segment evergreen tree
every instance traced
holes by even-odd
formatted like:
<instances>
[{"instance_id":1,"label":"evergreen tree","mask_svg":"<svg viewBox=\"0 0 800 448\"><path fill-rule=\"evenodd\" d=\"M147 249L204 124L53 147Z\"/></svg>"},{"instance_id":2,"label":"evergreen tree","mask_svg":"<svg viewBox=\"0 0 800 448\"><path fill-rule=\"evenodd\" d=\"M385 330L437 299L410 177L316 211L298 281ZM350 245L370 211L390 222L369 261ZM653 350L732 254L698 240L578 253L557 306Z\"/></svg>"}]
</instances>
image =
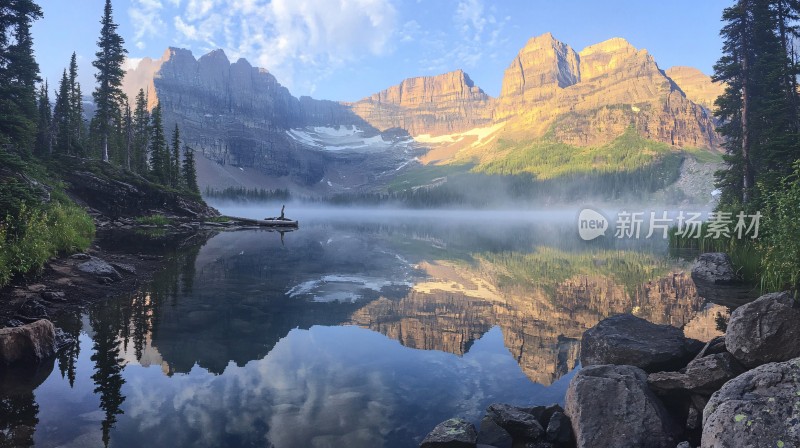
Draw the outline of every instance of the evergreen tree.
<instances>
[{"instance_id":1,"label":"evergreen tree","mask_svg":"<svg viewBox=\"0 0 800 448\"><path fill-rule=\"evenodd\" d=\"M160 103L153 110L151 117L151 124L150 151L152 174L156 182L161 183L165 185L169 184L170 171L169 164L169 155L162 120Z\"/></svg>"},{"instance_id":2,"label":"evergreen tree","mask_svg":"<svg viewBox=\"0 0 800 448\"><path fill-rule=\"evenodd\" d=\"M770 191L777 181L789 172L792 163L785 163L800 157L798 126L798 93L796 87L797 68L791 42L798 32L792 23L798 16L798 2L794 0L738 0L735 5L725 9L723 19L726 23L720 34L724 37L723 54L715 66L714 81L726 83L726 90L716 103L716 114L722 124L717 129L725 138L727 169L717 173L717 184L723 191L722 204L743 204L749 208L758 208L763 199L763 190Z\"/></svg>"},{"instance_id":3,"label":"evergreen tree","mask_svg":"<svg viewBox=\"0 0 800 448\"><path fill-rule=\"evenodd\" d=\"M132 146L133 170L141 174L146 173L148 168L147 164L148 156L147 158L150 132L150 115L147 108L147 99L145 95L144 90L140 89L139 93L137 94L135 108L133 115L133 137Z\"/></svg>"},{"instance_id":4,"label":"evergreen tree","mask_svg":"<svg viewBox=\"0 0 800 448\"><path fill-rule=\"evenodd\" d=\"M124 100L124 109L123 126L125 137L125 146L126 150L125 152L126 156L125 165L126 169L130 171L132 168L132 149L133 127L132 112L126 97Z\"/></svg>"},{"instance_id":5,"label":"evergreen tree","mask_svg":"<svg viewBox=\"0 0 800 448\"><path fill-rule=\"evenodd\" d=\"M97 109L95 114L97 129L100 134L102 149L102 158L104 162L109 162L109 142L113 128L114 118L119 116L119 112L124 94L121 89L122 80L125 72L122 67L127 51L123 48L124 40L117 32L118 25L113 21L111 0L106 0L103 15L101 21L102 27L98 44L99 50L96 54L96 59L92 64L97 70L95 76L98 83L93 95Z\"/></svg>"},{"instance_id":6,"label":"evergreen tree","mask_svg":"<svg viewBox=\"0 0 800 448\"><path fill-rule=\"evenodd\" d=\"M78 79L76 53L72 53L68 71L70 100L70 121L71 131L70 140L71 146L75 153L81 154L83 151L84 141L83 143L84 136L82 92Z\"/></svg>"},{"instance_id":7,"label":"evergreen tree","mask_svg":"<svg viewBox=\"0 0 800 448\"><path fill-rule=\"evenodd\" d=\"M60 154L71 154L72 122L71 124L72 115L70 109L70 96L68 75L64 69L59 85L54 108L53 117L55 140L55 151Z\"/></svg>"},{"instance_id":8,"label":"evergreen tree","mask_svg":"<svg viewBox=\"0 0 800 448\"><path fill-rule=\"evenodd\" d=\"M194 151L188 145L184 147L184 156L182 168L182 172L183 182L186 188L190 191L199 194L200 190L197 182L196 167L194 156Z\"/></svg>"},{"instance_id":9,"label":"evergreen tree","mask_svg":"<svg viewBox=\"0 0 800 448\"><path fill-rule=\"evenodd\" d=\"M33 53L33 40L29 29L33 21L43 16L38 5L31 0L17 0L13 2L5 2L0 9L0 140L10 141L21 155L29 155L35 143L36 135L36 124L38 120L38 109L36 84L40 79L38 74L39 68Z\"/></svg>"},{"instance_id":10,"label":"evergreen tree","mask_svg":"<svg viewBox=\"0 0 800 448\"><path fill-rule=\"evenodd\" d=\"M171 185L174 187L179 187L182 182L181 175L180 148L180 134L178 125L176 124L173 132L172 141L172 153L170 159L170 173Z\"/></svg>"},{"instance_id":11,"label":"evergreen tree","mask_svg":"<svg viewBox=\"0 0 800 448\"><path fill-rule=\"evenodd\" d=\"M43 157L49 156L52 152L52 112L49 97L49 87L46 80L39 90L38 109L37 137L35 149L38 156Z\"/></svg>"}]
</instances>

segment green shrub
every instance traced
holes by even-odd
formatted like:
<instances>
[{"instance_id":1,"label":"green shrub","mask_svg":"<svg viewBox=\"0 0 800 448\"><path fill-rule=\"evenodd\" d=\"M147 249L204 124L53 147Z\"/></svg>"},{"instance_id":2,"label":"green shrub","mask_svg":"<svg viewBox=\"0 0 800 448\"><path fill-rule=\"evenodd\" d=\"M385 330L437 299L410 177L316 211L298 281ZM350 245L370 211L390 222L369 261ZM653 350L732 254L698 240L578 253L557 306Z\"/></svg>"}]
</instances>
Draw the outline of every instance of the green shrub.
<instances>
[{"instance_id":1,"label":"green shrub","mask_svg":"<svg viewBox=\"0 0 800 448\"><path fill-rule=\"evenodd\" d=\"M17 216L7 216L4 223L0 223L0 286L7 284L15 274L23 274L38 270L51 258L61 253L71 253L85 250L92 240L95 230L92 220L84 210L73 204L54 201L40 208L32 208L23 203Z\"/></svg>"},{"instance_id":2,"label":"green shrub","mask_svg":"<svg viewBox=\"0 0 800 448\"><path fill-rule=\"evenodd\" d=\"M762 249L762 288L769 290L779 290L800 287L800 160L794 163L795 172L781 182L782 187L772 192L766 199L767 207L769 212L765 214L765 236Z\"/></svg>"},{"instance_id":3,"label":"green shrub","mask_svg":"<svg viewBox=\"0 0 800 448\"><path fill-rule=\"evenodd\" d=\"M162 215L152 215L150 216L144 216L136 218L136 222L143 225L150 225L163 226L169 224L170 220L166 217Z\"/></svg>"}]
</instances>

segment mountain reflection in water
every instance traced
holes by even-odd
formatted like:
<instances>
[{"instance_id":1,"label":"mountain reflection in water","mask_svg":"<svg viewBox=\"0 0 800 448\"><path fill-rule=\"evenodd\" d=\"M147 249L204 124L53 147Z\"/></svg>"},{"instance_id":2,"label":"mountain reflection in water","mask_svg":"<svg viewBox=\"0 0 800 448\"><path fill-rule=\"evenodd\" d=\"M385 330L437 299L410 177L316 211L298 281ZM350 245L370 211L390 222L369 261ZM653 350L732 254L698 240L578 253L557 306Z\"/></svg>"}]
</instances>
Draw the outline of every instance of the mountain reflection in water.
<instances>
[{"instance_id":1,"label":"mountain reflection in water","mask_svg":"<svg viewBox=\"0 0 800 448\"><path fill-rule=\"evenodd\" d=\"M132 296L95 305L88 312L60 316L55 323L81 342L60 352L53 373L44 365L36 375L2 375L1 444L5 446L198 446L295 446L414 447L437 422L459 414L476 422L487 405L497 401L529 405L563 402L563 393L578 364L581 333L605 317L629 311L650 321L682 327L687 335L704 341L719 334L716 322L730 312L699 297L684 263L667 257L664 241L586 243L579 240L570 223L515 221L488 229L466 219L455 225L440 219L370 219L357 224L310 219L301 219L301 230L283 235L256 230L228 232L163 248L170 260L152 283Z\"/></svg>"}]
</instances>

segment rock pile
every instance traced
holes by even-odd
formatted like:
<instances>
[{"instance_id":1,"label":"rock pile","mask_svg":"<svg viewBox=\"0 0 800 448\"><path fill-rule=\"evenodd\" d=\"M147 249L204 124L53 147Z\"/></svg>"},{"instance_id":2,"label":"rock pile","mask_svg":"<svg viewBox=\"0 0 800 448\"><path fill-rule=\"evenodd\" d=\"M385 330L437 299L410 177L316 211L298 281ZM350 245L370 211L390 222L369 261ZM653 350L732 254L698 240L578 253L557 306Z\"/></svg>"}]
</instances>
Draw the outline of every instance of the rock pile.
<instances>
[{"instance_id":1,"label":"rock pile","mask_svg":"<svg viewBox=\"0 0 800 448\"><path fill-rule=\"evenodd\" d=\"M680 330L654 324L629 315L616 316L603 320L583 335L581 359L584 368L573 377L566 392L565 410L558 406L527 408L498 404L489 406L477 432L470 422L458 420L460 425L471 430L469 438L438 438L433 445L433 433L423 442L422 447L652 447L657 448L800 447L800 305L789 292L766 295L733 311L725 336L713 339L704 345L684 337Z\"/></svg>"}]
</instances>

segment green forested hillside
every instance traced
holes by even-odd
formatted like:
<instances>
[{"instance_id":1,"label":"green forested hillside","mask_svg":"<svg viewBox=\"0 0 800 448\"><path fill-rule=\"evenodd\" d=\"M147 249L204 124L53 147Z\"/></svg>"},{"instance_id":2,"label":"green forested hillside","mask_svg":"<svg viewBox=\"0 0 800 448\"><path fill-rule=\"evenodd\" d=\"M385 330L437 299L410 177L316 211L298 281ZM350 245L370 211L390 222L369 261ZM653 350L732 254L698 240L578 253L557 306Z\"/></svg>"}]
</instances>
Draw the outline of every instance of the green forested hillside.
<instances>
[{"instance_id":1,"label":"green forested hillside","mask_svg":"<svg viewBox=\"0 0 800 448\"><path fill-rule=\"evenodd\" d=\"M78 81L76 54L64 56L69 62L57 88L51 93L51 85L40 78L38 65L33 50L32 23L42 17L41 8L32 0L18 0L0 3L0 288L17 275L36 271L52 256L87 249L95 232L93 219L66 194L69 189L65 181L77 167L84 169L98 163L106 164L108 169L98 166L99 181L129 178L149 192L162 191L185 196L190 201L200 200L191 148L181 147L180 132L175 128L171 145L167 141L158 110L151 114L145 107L144 94L137 98L135 112L130 109L129 100L120 89L125 51L123 38L117 33L110 0L106 0L104 9L97 11L103 25L94 64L97 71L93 96L98 109L90 121L83 118L82 89Z\"/></svg>"},{"instance_id":2,"label":"green forested hillside","mask_svg":"<svg viewBox=\"0 0 800 448\"><path fill-rule=\"evenodd\" d=\"M500 141L495 151L506 154L502 157L474 167L474 171L495 174L509 175L527 173L534 175L538 179L552 179L568 175L590 173L631 172L656 162L676 150L664 143L651 141L639 136L633 128L628 128L625 133L606 145L595 147L578 147L563 143L547 137L538 141L528 142Z\"/></svg>"}]
</instances>

